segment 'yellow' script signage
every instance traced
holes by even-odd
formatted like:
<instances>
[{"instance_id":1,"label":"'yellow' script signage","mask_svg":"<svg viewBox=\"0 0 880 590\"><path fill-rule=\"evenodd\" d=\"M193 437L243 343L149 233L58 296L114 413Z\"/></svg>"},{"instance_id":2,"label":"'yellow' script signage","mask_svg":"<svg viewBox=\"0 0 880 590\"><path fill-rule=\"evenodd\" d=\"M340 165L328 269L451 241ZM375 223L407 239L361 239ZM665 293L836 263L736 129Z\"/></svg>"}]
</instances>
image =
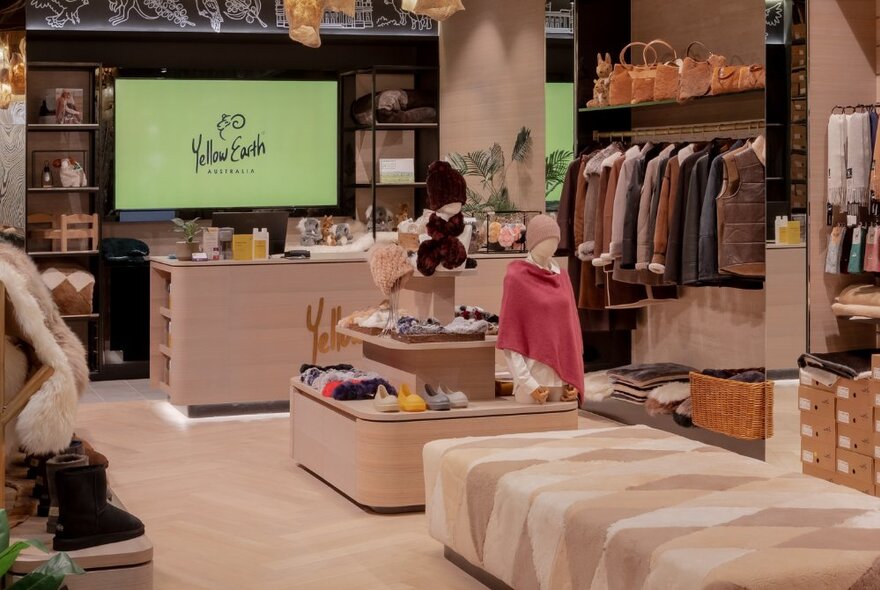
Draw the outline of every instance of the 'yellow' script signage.
<instances>
[{"instance_id":1,"label":"'yellow' script signage","mask_svg":"<svg viewBox=\"0 0 880 590\"><path fill-rule=\"evenodd\" d=\"M328 354L332 352L340 351L353 343L352 338L336 333L336 325L342 317L342 307L338 306L331 308L329 316L329 328L322 331L321 326L325 305L325 300L322 296L319 300L316 312L313 319L313 305L307 305L307 327L312 335L312 349L311 364L318 364L318 354Z\"/></svg>"}]
</instances>

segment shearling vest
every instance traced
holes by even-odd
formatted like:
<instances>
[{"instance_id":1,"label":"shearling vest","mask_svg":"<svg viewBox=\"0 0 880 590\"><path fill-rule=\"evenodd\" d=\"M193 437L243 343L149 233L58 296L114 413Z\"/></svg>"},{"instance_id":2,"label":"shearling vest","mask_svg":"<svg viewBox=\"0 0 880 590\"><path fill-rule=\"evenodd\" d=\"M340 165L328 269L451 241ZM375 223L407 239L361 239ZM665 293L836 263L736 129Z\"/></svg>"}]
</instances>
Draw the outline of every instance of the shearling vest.
<instances>
[{"instance_id":1,"label":"shearling vest","mask_svg":"<svg viewBox=\"0 0 880 590\"><path fill-rule=\"evenodd\" d=\"M717 198L719 226L719 269L723 272L746 277L763 277L765 273L766 209L765 168L751 148L735 155L731 162L725 161L725 166L736 168L728 171L728 178L737 178L736 182L728 183L726 190Z\"/></svg>"}]
</instances>

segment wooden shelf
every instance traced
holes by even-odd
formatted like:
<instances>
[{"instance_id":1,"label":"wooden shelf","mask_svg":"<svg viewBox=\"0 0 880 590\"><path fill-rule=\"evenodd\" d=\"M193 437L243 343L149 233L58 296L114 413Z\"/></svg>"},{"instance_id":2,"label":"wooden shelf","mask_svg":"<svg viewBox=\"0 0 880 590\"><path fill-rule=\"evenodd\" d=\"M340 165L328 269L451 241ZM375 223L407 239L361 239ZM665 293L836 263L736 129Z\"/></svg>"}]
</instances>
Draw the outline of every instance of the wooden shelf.
<instances>
[{"instance_id":1,"label":"wooden shelf","mask_svg":"<svg viewBox=\"0 0 880 590\"><path fill-rule=\"evenodd\" d=\"M374 127L370 125L357 125L346 127L345 131L371 131L374 129L377 131L407 131L430 130L439 129L439 123L377 123Z\"/></svg>"},{"instance_id":2,"label":"wooden shelf","mask_svg":"<svg viewBox=\"0 0 880 590\"><path fill-rule=\"evenodd\" d=\"M166 345L160 344L159 347L160 353L166 357L171 358L171 349L170 347Z\"/></svg>"},{"instance_id":3,"label":"wooden shelf","mask_svg":"<svg viewBox=\"0 0 880 590\"><path fill-rule=\"evenodd\" d=\"M76 251L62 252L40 251L31 251L27 253L34 258L63 257L70 257L93 256L100 254L97 250L91 250L89 251Z\"/></svg>"},{"instance_id":4,"label":"wooden shelf","mask_svg":"<svg viewBox=\"0 0 880 590\"><path fill-rule=\"evenodd\" d=\"M375 188L424 188L427 186L426 182L416 182L412 183L377 183ZM347 186L355 188L366 189L372 188L372 183L355 183Z\"/></svg>"},{"instance_id":5,"label":"wooden shelf","mask_svg":"<svg viewBox=\"0 0 880 590\"><path fill-rule=\"evenodd\" d=\"M709 100L728 99L739 97L753 97L759 93L764 94L763 89L744 92L704 97L692 99L693 101L680 102L676 100L653 101L634 104L630 104L598 107L584 107L577 109L582 113L600 112L614 110L647 108L659 106L668 106L672 105L685 106L691 105L694 102L701 102Z\"/></svg>"},{"instance_id":6,"label":"wooden shelf","mask_svg":"<svg viewBox=\"0 0 880 590\"><path fill-rule=\"evenodd\" d=\"M385 336L373 336L346 328L337 327L335 332L359 340L365 343L392 350L405 351L436 351L453 350L474 349L495 348L498 336L487 336L485 340L479 341L455 342L442 342L410 344Z\"/></svg>"},{"instance_id":7,"label":"wooden shelf","mask_svg":"<svg viewBox=\"0 0 880 590\"><path fill-rule=\"evenodd\" d=\"M160 315L168 319L172 319L171 309L167 307L160 307L159 310Z\"/></svg>"},{"instance_id":8,"label":"wooden shelf","mask_svg":"<svg viewBox=\"0 0 880 590\"><path fill-rule=\"evenodd\" d=\"M101 190L97 187L82 187L76 188L54 187L47 188L41 187L34 187L26 189L30 193L95 193Z\"/></svg>"},{"instance_id":9,"label":"wooden shelf","mask_svg":"<svg viewBox=\"0 0 880 590\"><path fill-rule=\"evenodd\" d=\"M100 126L97 124L28 124L26 129L30 132L74 132L93 131L98 130Z\"/></svg>"},{"instance_id":10,"label":"wooden shelf","mask_svg":"<svg viewBox=\"0 0 880 590\"><path fill-rule=\"evenodd\" d=\"M100 315L96 313L91 314L67 315L62 315L62 319L69 321L91 321L99 319Z\"/></svg>"}]
</instances>

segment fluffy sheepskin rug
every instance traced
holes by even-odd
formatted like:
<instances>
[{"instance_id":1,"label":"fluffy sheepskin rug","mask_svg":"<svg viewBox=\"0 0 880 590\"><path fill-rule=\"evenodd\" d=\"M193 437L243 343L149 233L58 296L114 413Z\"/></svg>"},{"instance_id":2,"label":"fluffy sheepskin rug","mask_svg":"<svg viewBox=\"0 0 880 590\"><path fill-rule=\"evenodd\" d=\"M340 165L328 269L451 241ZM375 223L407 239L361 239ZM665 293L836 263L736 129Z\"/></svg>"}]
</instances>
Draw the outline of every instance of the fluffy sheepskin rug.
<instances>
[{"instance_id":1,"label":"fluffy sheepskin rug","mask_svg":"<svg viewBox=\"0 0 880 590\"><path fill-rule=\"evenodd\" d=\"M690 397L690 383L686 381L682 382L670 382L653 389L648 395L649 398L654 400L661 405L666 405L675 403L679 403Z\"/></svg>"},{"instance_id":2,"label":"fluffy sheepskin rug","mask_svg":"<svg viewBox=\"0 0 880 590\"><path fill-rule=\"evenodd\" d=\"M21 249L7 243L0 243L0 281L5 287L23 340L33 348L36 358L45 365L54 369L54 373L31 398L18 417L15 427L19 442L26 452L36 454L58 452L68 446L73 434L78 398L88 385L88 370L84 346L62 319L49 291L32 261Z\"/></svg>"},{"instance_id":3,"label":"fluffy sheepskin rug","mask_svg":"<svg viewBox=\"0 0 880 590\"><path fill-rule=\"evenodd\" d=\"M610 397L613 392L613 385L610 380L606 370L586 374L584 380L584 401L600 402Z\"/></svg>"}]
</instances>

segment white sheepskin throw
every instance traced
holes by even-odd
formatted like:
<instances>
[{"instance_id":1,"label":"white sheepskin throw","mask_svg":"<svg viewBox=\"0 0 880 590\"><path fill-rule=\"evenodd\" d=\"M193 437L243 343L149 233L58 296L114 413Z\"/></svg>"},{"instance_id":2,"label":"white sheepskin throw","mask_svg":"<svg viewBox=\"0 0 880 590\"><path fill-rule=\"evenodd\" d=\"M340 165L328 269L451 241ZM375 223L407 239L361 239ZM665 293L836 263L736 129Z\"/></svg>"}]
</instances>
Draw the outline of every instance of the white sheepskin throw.
<instances>
[{"instance_id":1,"label":"white sheepskin throw","mask_svg":"<svg viewBox=\"0 0 880 590\"><path fill-rule=\"evenodd\" d=\"M584 388L583 392L585 401L600 402L610 397L613 392L613 386L608 376L607 371L597 371L599 372L587 373L584 378Z\"/></svg>"},{"instance_id":2,"label":"white sheepskin throw","mask_svg":"<svg viewBox=\"0 0 880 590\"><path fill-rule=\"evenodd\" d=\"M5 287L22 339L34 349L35 356L41 363L54 369L54 373L31 398L17 419L16 430L20 443L27 453L42 454L57 452L67 447L73 435L78 398L88 385L88 369L85 350L81 342L62 319L48 289L42 280L36 267L26 253L11 244L0 243L0 281Z\"/></svg>"},{"instance_id":3,"label":"white sheepskin throw","mask_svg":"<svg viewBox=\"0 0 880 590\"><path fill-rule=\"evenodd\" d=\"M690 397L690 382L670 382L654 389L648 394L649 399L653 399L661 404L670 404L680 402Z\"/></svg>"}]
</instances>

